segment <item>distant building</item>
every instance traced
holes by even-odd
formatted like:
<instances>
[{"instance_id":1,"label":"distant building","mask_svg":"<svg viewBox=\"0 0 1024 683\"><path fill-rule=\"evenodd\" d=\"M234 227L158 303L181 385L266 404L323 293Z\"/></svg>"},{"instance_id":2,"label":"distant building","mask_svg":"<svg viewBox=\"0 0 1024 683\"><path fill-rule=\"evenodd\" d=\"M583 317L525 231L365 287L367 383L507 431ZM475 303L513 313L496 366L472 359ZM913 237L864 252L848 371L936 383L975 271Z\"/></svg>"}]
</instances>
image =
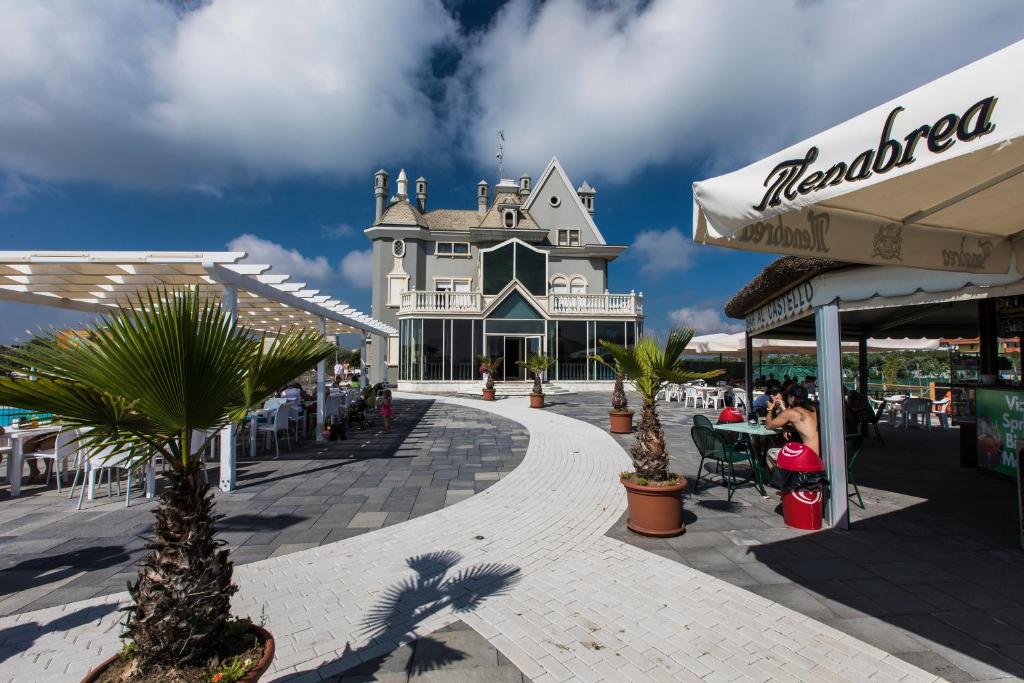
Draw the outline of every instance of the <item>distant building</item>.
<instances>
[{"instance_id":1,"label":"distant building","mask_svg":"<svg viewBox=\"0 0 1024 683\"><path fill-rule=\"evenodd\" d=\"M518 362L538 352L555 358L557 363L548 373L548 380L580 389L600 387L612 379L610 371L587 357L597 352L600 339L631 345L642 332L642 294L607 292L608 264L624 252L626 247L607 244L594 220L596 190L584 181L576 190L557 160L553 158L534 186L527 174L516 180L501 179L492 194L486 180L477 184L475 209L428 209L428 182L421 176L411 189L404 170L399 172L393 196L387 171L378 171L373 179L376 207L373 225L364 231L373 244L372 316L400 330L385 349L372 349L369 358L371 381L399 380L401 387L423 391L444 391L480 383L477 354L505 357L498 381L527 381L527 375Z\"/></svg>"}]
</instances>

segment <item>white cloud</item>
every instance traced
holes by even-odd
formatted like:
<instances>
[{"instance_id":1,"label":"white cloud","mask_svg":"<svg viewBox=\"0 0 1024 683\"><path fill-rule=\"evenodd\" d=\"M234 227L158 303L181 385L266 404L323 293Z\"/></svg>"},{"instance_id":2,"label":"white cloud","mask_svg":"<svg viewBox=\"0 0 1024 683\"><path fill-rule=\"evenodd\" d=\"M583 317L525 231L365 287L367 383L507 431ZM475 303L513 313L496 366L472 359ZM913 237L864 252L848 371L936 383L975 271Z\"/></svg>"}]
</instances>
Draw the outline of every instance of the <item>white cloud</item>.
<instances>
[{"instance_id":1,"label":"white cloud","mask_svg":"<svg viewBox=\"0 0 1024 683\"><path fill-rule=\"evenodd\" d=\"M416 155L432 144L436 118L425 89L430 83L430 60L434 50L454 37L456 27L439 0L411 3L394 0L343 3L312 0L214 0L188 12L176 13L172 3L158 0L111 0L99 4L41 0L0 0L0 142L0 168L49 180L92 179L162 187L215 187L224 182L307 173L366 173L390 154Z\"/></svg>"},{"instance_id":2,"label":"white cloud","mask_svg":"<svg viewBox=\"0 0 1024 683\"><path fill-rule=\"evenodd\" d=\"M694 306L696 307L683 307L669 312L668 317L675 326L685 326L693 328L697 335L711 334L720 332L731 333L741 331L743 327L742 322L735 320L725 319L722 311L716 308Z\"/></svg>"},{"instance_id":3,"label":"white cloud","mask_svg":"<svg viewBox=\"0 0 1024 683\"><path fill-rule=\"evenodd\" d=\"M342 276L352 285L358 288L368 289L372 287L373 277L373 269L372 250L366 250L349 252L342 259L340 266Z\"/></svg>"},{"instance_id":4,"label":"white cloud","mask_svg":"<svg viewBox=\"0 0 1024 683\"><path fill-rule=\"evenodd\" d=\"M692 242L676 226L663 231L655 230L646 230L637 234L627 254L628 258L640 261L639 271L647 277L659 277L685 269L691 264L693 248Z\"/></svg>"},{"instance_id":5,"label":"white cloud","mask_svg":"<svg viewBox=\"0 0 1024 683\"><path fill-rule=\"evenodd\" d=\"M325 236L332 239L339 239L351 236L355 234L355 229L350 225L346 223L339 223L341 224L329 225L322 225L321 229L324 235Z\"/></svg>"},{"instance_id":6,"label":"white cloud","mask_svg":"<svg viewBox=\"0 0 1024 683\"><path fill-rule=\"evenodd\" d=\"M292 281L309 281L322 285L328 283L334 274L326 258L322 256L307 258L295 249L288 249L274 242L249 234L243 234L231 240L227 246L230 251L246 251L248 255L245 260L250 263L268 264L273 267L273 272L292 275Z\"/></svg>"},{"instance_id":7,"label":"white cloud","mask_svg":"<svg viewBox=\"0 0 1024 683\"><path fill-rule=\"evenodd\" d=\"M622 180L651 164L707 160L716 171L738 167L839 122L1020 39L1024 33L1024 5L1018 0L998 0L972 4L969 13L958 0L927 0L816 2L804 0L705 2L666 0L596 3L589 0L511 0L487 32L479 35L462 61L459 86L452 93L452 106L465 112L456 129L472 134L472 153L479 164L492 164L495 129L506 130L506 168L539 168L554 154L577 174Z\"/></svg>"}]
</instances>

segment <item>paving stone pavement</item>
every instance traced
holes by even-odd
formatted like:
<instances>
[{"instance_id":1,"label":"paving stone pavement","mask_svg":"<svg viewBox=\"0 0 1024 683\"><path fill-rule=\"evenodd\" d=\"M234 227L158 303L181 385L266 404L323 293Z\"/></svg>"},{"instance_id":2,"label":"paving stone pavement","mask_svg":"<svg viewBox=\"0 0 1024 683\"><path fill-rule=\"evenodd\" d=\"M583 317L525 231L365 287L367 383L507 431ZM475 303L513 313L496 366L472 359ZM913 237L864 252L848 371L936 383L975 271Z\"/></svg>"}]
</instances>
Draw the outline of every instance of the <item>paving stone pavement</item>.
<instances>
[{"instance_id":1,"label":"paving stone pavement","mask_svg":"<svg viewBox=\"0 0 1024 683\"><path fill-rule=\"evenodd\" d=\"M765 500L752 488L739 489L729 502L719 479L704 481L696 494L691 483L684 496L687 534L673 539L650 539L628 532L623 515L607 535L666 558L690 566L768 598L880 648L951 681L1020 680L1024 675L1024 559L1019 547L1014 482L959 468L958 431L888 429L883 425L884 446L869 438L854 467L866 508L851 506L852 530L810 533L784 527L775 491ZM700 461L690 433L694 413L714 414L663 401L658 407L674 469L693 479ZM607 394L579 394L549 399L548 409L603 427L607 422ZM622 448L631 446L633 435L616 436Z\"/></svg>"},{"instance_id":2,"label":"paving stone pavement","mask_svg":"<svg viewBox=\"0 0 1024 683\"><path fill-rule=\"evenodd\" d=\"M491 486L523 460L529 433L516 423L482 411L424 401L396 401L392 431L381 433L379 419L374 429L350 429L346 440L331 442L304 442L275 460L240 461L237 492L227 495L216 492L220 535L227 542L236 566L306 549L386 527L443 508ZM143 537L151 531L153 502L134 495L132 508L125 508L123 496L106 497L106 488L81 511L55 488L31 487L19 499L0 498L0 615L33 610L125 590L126 582L136 577L136 564L145 554Z\"/></svg>"},{"instance_id":3,"label":"paving stone pavement","mask_svg":"<svg viewBox=\"0 0 1024 683\"><path fill-rule=\"evenodd\" d=\"M262 608L279 645L271 678L290 681L325 680L460 620L482 635L532 681L751 680L817 681L836 680L935 681L937 677L877 648L740 587L604 535L620 517L626 504L617 476L629 464L624 452L604 430L549 411L529 409L527 399L508 399L492 404L449 398L436 400L495 413L523 424L531 433L525 461L497 484L457 504L401 524L326 545L238 567L236 576L240 589L233 606L238 614L259 614ZM124 598L123 594L0 618L0 661L8 680L60 680L85 669L118 649L118 618L111 610Z\"/></svg>"}]
</instances>

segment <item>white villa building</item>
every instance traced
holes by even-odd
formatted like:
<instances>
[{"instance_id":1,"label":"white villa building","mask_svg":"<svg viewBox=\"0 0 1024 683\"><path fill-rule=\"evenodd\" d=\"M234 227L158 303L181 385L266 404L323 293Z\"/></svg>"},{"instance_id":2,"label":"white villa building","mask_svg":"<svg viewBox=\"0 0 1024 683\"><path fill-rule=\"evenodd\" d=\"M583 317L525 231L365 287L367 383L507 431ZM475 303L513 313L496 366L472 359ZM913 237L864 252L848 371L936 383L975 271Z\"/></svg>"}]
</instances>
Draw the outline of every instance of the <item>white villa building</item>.
<instances>
[{"instance_id":1,"label":"white villa building","mask_svg":"<svg viewBox=\"0 0 1024 683\"><path fill-rule=\"evenodd\" d=\"M505 359L496 381L526 382L526 372L518 363L531 354L544 353L557 361L547 374L547 381L575 390L604 389L612 378L607 368L587 358L597 352L600 339L631 345L642 332L642 293L608 293L608 267L627 247L607 244L593 218L596 191L585 182L576 190L556 158L552 159L534 186L527 174L516 180L502 179L492 193L486 181L478 183L475 209L429 209L427 179L416 179L412 195L404 169L398 174L394 196L385 170L376 172L374 182L376 206L374 224L364 231L373 244L372 315L400 331L389 338L388 349L372 349L369 355L370 381L395 380L403 390L444 392L479 387L478 353Z\"/></svg>"}]
</instances>

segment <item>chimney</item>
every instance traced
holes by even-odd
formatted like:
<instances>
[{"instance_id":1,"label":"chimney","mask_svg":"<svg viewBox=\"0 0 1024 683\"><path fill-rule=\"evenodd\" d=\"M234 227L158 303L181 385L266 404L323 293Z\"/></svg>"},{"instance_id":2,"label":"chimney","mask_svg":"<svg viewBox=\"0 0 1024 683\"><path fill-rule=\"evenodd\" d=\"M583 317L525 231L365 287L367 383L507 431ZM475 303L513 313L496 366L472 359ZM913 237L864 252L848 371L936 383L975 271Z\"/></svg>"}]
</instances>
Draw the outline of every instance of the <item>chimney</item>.
<instances>
[{"instance_id":1,"label":"chimney","mask_svg":"<svg viewBox=\"0 0 1024 683\"><path fill-rule=\"evenodd\" d=\"M408 199L408 182L406 174L403 167L400 172L397 178L397 195L399 199Z\"/></svg>"},{"instance_id":2,"label":"chimney","mask_svg":"<svg viewBox=\"0 0 1024 683\"><path fill-rule=\"evenodd\" d=\"M578 195L589 214L593 215L594 211L594 198L596 194L596 190L592 187L584 180L581 186L577 190Z\"/></svg>"},{"instance_id":3,"label":"chimney","mask_svg":"<svg viewBox=\"0 0 1024 683\"><path fill-rule=\"evenodd\" d=\"M386 205L388 193L388 183L389 175L385 170L381 169L374 174L375 216L375 224L381 220Z\"/></svg>"},{"instance_id":4,"label":"chimney","mask_svg":"<svg viewBox=\"0 0 1024 683\"><path fill-rule=\"evenodd\" d=\"M416 181L416 195L417 205L420 212L426 212L427 208L427 182L425 178L421 176Z\"/></svg>"},{"instance_id":5,"label":"chimney","mask_svg":"<svg viewBox=\"0 0 1024 683\"><path fill-rule=\"evenodd\" d=\"M489 202L488 191L488 184L485 180L481 180L478 184L477 196L478 200L478 214L482 216L485 215L488 209Z\"/></svg>"},{"instance_id":6,"label":"chimney","mask_svg":"<svg viewBox=\"0 0 1024 683\"><path fill-rule=\"evenodd\" d=\"M531 177L527 174L522 174L519 179L519 196L524 201L527 199L531 191Z\"/></svg>"}]
</instances>

